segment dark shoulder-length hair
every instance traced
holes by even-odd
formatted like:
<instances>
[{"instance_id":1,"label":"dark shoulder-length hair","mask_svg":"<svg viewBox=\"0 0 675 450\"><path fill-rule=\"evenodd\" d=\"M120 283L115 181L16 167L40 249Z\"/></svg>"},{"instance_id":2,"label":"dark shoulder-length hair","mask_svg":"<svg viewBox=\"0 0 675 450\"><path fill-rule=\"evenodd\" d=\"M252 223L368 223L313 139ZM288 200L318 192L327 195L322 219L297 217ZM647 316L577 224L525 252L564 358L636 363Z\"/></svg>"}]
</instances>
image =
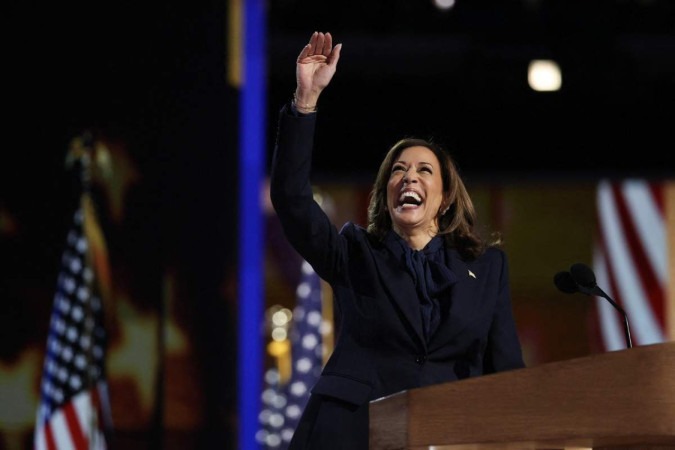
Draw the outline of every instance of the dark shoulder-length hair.
<instances>
[{"instance_id":1,"label":"dark shoulder-length hair","mask_svg":"<svg viewBox=\"0 0 675 450\"><path fill-rule=\"evenodd\" d=\"M393 145L386 155L379 168L376 179L370 194L370 200L368 210L368 232L381 240L392 227L391 217L387 208L387 186L393 165L403 151L409 147L420 146L428 148L436 155L441 167L441 175L443 186L444 205L448 205L447 212L439 211L438 216L439 234L443 236L447 243L458 250L463 257L471 259L480 255L488 246L500 244L499 235L494 233L491 241L487 241L482 238L476 229L476 213L475 208L456 166L450 155L439 145L432 141L416 138L404 138Z\"/></svg>"}]
</instances>

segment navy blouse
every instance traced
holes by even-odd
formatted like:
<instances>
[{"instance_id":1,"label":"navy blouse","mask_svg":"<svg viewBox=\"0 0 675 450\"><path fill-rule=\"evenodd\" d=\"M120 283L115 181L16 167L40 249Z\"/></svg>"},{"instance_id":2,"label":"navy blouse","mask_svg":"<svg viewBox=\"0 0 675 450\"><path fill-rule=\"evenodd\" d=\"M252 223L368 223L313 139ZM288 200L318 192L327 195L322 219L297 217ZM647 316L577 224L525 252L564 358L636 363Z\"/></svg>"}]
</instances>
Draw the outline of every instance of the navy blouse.
<instances>
[{"instance_id":1,"label":"navy blouse","mask_svg":"<svg viewBox=\"0 0 675 450\"><path fill-rule=\"evenodd\" d=\"M439 298L449 296L449 290L458 280L456 274L449 269L445 261L444 242L443 238L437 235L421 250L413 250L395 231L390 230L384 240L384 244L392 253L406 268L410 274L415 284L419 299L423 326L425 337L428 342L440 323L441 317Z\"/></svg>"}]
</instances>

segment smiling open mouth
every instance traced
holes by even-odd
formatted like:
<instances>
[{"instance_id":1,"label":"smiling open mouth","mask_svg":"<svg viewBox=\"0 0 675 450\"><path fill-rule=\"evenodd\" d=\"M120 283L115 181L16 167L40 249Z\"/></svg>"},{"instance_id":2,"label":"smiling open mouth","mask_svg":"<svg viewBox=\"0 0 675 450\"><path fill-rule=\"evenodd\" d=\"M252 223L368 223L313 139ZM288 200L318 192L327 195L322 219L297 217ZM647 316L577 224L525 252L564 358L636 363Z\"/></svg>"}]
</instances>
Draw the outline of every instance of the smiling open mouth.
<instances>
[{"instance_id":1,"label":"smiling open mouth","mask_svg":"<svg viewBox=\"0 0 675 450\"><path fill-rule=\"evenodd\" d=\"M422 204L422 199L420 195L413 191L404 191L399 198L399 207L410 206L418 206Z\"/></svg>"}]
</instances>

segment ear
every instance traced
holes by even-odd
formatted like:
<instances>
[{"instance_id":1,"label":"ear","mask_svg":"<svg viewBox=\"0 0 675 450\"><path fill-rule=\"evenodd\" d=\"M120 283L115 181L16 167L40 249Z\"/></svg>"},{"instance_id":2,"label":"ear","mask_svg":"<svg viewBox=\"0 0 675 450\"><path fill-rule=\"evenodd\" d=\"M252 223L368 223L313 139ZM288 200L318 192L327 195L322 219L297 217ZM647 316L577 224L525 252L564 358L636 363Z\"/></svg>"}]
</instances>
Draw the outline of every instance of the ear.
<instances>
[{"instance_id":1,"label":"ear","mask_svg":"<svg viewBox=\"0 0 675 450\"><path fill-rule=\"evenodd\" d=\"M445 215L449 208L450 204L450 200L447 198L445 198L442 202L440 207L441 215Z\"/></svg>"}]
</instances>

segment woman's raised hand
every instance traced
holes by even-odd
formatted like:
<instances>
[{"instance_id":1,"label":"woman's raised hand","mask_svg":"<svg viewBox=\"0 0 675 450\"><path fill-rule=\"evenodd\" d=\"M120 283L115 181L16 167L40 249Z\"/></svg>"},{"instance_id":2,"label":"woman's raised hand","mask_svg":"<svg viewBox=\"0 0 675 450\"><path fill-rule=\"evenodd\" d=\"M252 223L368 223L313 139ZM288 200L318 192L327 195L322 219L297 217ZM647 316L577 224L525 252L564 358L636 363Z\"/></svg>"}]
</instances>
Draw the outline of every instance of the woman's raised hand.
<instances>
[{"instance_id":1,"label":"woman's raised hand","mask_svg":"<svg viewBox=\"0 0 675 450\"><path fill-rule=\"evenodd\" d=\"M331 33L313 32L309 42L301 51L296 62L296 87L295 98L296 106L302 111L311 111L315 109L319 96L324 88L329 84L336 71L342 44L333 45Z\"/></svg>"}]
</instances>

